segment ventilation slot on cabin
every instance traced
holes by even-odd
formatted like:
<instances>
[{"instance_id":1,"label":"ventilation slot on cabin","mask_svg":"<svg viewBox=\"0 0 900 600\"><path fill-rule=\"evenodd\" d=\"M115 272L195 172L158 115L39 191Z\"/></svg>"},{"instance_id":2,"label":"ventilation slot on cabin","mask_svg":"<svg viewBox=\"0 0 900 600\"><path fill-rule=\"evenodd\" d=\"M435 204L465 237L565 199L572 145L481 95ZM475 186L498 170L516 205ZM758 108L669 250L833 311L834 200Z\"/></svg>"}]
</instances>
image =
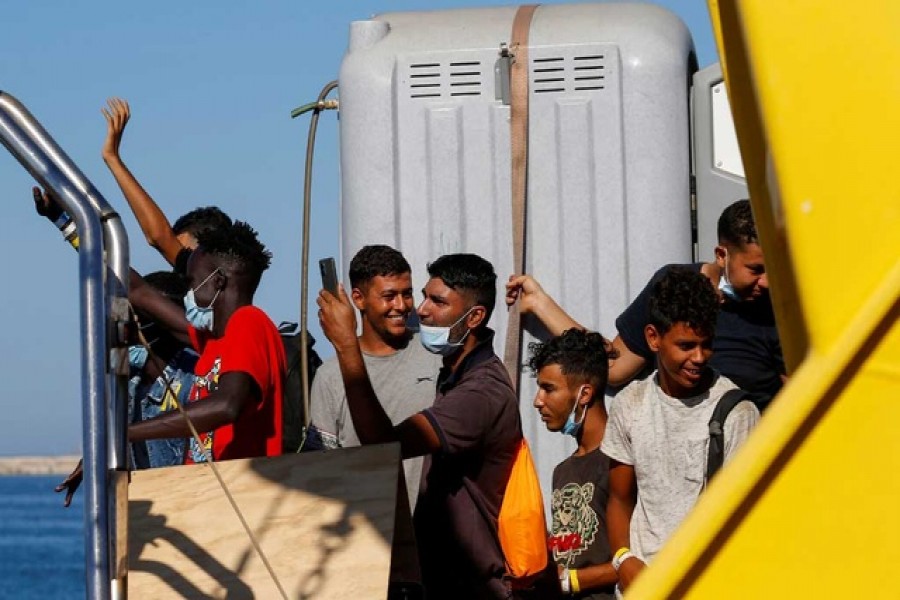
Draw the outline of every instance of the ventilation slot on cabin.
<instances>
[{"instance_id":1,"label":"ventilation slot on cabin","mask_svg":"<svg viewBox=\"0 0 900 600\"><path fill-rule=\"evenodd\" d=\"M433 98L441 96L441 67L440 63L420 63L410 65L410 75L409 91L411 98Z\"/></svg>"},{"instance_id":2,"label":"ventilation slot on cabin","mask_svg":"<svg viewBox=\"0 0 900 600\"><path fill-rule=\"evenodd\" d=\"M535 58L532 62L532 88L535 93L561 92L565 92L565 65L563 57L547 57L545 58Z\"/></svg>"},{"instance_id":3,"label":"ventilation slot on cabin","mask_svg":"<svg viewBox=\"0 0 900 600\"><path fill-rule=\"evenodd\" d=\"M481 63L478 61L468 61L464 62L450 62L450 97L465 96L477 96L481 95Z\"/></svg>"},{"instance_id":4,"label":"ventilation slot on cabin","mask_svg":"<svg viewBox=\"0 0 900 600\"><path fill-rule=\"evenodd\" d=\"M604 54L593 54L589 55L570 57L537 57L531 60L531 88L534 93L560 93L570 91L588 91L604 89L605 69L603 62Z\"/></svg>"},{"instance_id":5,"label":"ventilation slot on cabin","mask_svg":"<svg viewBox=\"0 0 900 600\"><path fill-rule=\"evenodd\" d=\"M482 63L478 61L456 61L447 63L435 62L427 62L410 64L408 68L408 90L410 98L415 99L440 98L447 96L453 97L480 96L482 85Z\"/></svg>"},{"instance_id":6,"label":"ventilation slot on cabin","mask_svg":"<svg viewBox=\"0 0 900 600\"><path fill-rule=\"evenodd\" d=\"M574 83L574 89L578 91L587 90L597 90L604 89L605 68L603 64L604 55L591 55L587 56L576 56L573 61Z\"/></svg>"}]
</instances>

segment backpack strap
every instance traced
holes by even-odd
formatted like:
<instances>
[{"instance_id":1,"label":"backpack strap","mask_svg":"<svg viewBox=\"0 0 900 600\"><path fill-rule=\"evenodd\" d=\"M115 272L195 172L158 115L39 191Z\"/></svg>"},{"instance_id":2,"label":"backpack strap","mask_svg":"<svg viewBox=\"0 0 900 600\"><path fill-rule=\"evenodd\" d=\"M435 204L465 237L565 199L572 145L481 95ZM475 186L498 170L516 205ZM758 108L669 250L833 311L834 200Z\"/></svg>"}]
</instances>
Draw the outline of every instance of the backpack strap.
<instances>
[{"instance_id":1,"label":"backpack strap","mask_svg":"<svg viewBox=\"0 0 900 600\"><path fill-rule=\"evenodd\" d=\"M723 394L716 406L709 421L709 445L706 470L706 485L723 465L725 449L724 428L725 421L732 410L740 403L745 400L749 400L749 395L746 391L739 389L732 389Z\"/></svg>"}]
</instances>

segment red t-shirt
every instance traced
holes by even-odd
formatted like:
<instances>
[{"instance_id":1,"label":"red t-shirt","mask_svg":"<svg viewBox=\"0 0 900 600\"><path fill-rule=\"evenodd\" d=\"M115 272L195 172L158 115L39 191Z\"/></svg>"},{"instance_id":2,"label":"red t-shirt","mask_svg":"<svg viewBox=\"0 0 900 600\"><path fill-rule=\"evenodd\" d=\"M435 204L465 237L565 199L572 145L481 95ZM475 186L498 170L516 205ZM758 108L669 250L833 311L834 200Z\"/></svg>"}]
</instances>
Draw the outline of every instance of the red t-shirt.
<instances>
[{"instance_id":1,"label":"red t-shirt","mask_svg":"<svg viewBox=\"0 0 900 600\"><path fill-rule=\"evenodd\" d=\"M201 437L216 461L230 459L280 455L282 448L282 422L283 380L285 372L285 355L280 335L275 325L263 311L251 304L240 308L231 315L222 338L213 338L209 332L189 327L191 342L200 355L195 368L196 381L190 395L191 401L201 400L218 387L219 377L225 373L239 371L250 375L258 384L262 395L259 402L246 405L234 423L225 425L209 433L202 433ZM194 462L189 450L186 463Z\"/></svg>"}]
</instances>

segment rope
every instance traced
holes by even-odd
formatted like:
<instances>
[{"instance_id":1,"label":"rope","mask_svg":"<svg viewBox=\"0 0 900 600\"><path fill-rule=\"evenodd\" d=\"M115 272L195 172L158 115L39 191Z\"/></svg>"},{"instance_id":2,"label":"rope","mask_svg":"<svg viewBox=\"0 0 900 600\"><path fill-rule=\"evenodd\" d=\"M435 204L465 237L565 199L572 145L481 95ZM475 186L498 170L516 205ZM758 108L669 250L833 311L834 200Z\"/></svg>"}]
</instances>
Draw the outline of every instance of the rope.
<instances>
[{"instance_id":1,"label":"rope","mask_svg":"<svg viewBox=\"0 0 900 600\"><path fill-rule=\"evenodd\" d=\"M246 533L252 545L278 590L283 600L288 600L288 596L257 539L246 520L218 469L209 450L204 445L193 423L171 387L171 380L165 376L166 363L154 353L142 332L138 329L138 338L141 344L148 352L148 360L153 360L155 365L163 374L162 378L165 383L166 393L170 396L189 428L192 436L203 453L207 464L211 468L214 475ZM138 320L133 308L129 302L129 306L136 322Z\"/></svg>"}]
</instances>

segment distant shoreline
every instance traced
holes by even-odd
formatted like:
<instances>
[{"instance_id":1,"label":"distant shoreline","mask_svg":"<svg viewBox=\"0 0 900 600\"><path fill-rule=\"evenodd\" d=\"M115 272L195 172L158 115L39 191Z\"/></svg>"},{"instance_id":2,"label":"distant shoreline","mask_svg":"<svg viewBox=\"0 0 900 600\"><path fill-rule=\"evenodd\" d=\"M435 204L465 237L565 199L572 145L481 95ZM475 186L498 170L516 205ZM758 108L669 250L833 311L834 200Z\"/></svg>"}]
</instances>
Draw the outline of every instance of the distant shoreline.
<instances>
[{"instance_id":1,"label":"distant shoreline","mask_svg":"<svg viewBox=\"0 0 900 600\"><path fill-rule=\"evenodd\" d=\"M0 457L0 476L9 475L68 475L74 468L81 456L50 456L46 457L34 456L8 457Z\"/></svg>"}]
</instances>

